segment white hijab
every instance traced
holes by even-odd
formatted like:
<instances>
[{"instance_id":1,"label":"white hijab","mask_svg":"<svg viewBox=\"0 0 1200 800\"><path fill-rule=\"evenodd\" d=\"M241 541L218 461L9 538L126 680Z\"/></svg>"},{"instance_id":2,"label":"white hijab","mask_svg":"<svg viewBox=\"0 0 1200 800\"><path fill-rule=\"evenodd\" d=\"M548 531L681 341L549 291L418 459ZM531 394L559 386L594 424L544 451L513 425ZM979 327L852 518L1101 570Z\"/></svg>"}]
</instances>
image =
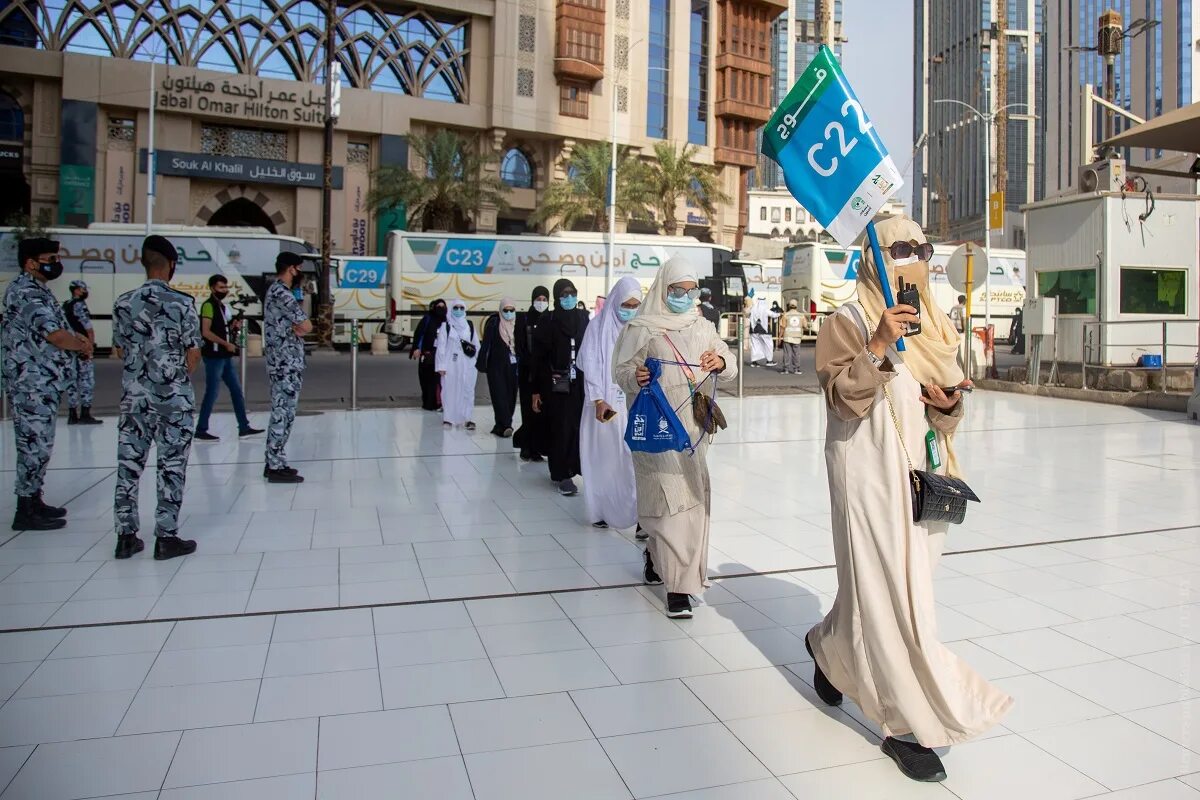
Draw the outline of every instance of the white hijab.
<instances>
[{"instance_id":1,"label":"white hijab","mask_svg":"<svg viewBox=\"0 0 1200 800\"><path fill-rule=\"evenodd\" d=\"M472 337L471 329L467 317L457 318L453 315L453 310L456 305L460 305L466 308L467 304L460 298L451 298L447 303L447 321L450 327L450 332L460 339L466 341L470 341Z\"/></svg>"},{"instance_id":2,"label":"white hijab","mask_svg":"<svg viewBox=\"0 0 1200 800\"><path fill-rule=\"evenodd\" d=\"M684 257L676 256L667 261L660 270L644 299L637 315L625 327L618 338L613 359L614 366L623 363L634 356L650 337L684 330L699 324L710 324L700 314L695 304L684 313L676 313L670 310L666 303L668 287L674 284L691 281L698 282L698 272Z\"/></svg>"},{"instance_id":3,"label":"white hijab","mask_svg":"<svg viewBox=\"0 0 1200 800\"><path fill-rule=\"evenodd\" d=\"M627 276L620 279L609 293L602 308L585 332L578 356L579 366L587 376L597 376L606 375L610 372L611 360L617 340L627 323L622 321L617 312L621 304L633 298L641 298L641 286L634 276Z\"/></svg>"}]
</instances>

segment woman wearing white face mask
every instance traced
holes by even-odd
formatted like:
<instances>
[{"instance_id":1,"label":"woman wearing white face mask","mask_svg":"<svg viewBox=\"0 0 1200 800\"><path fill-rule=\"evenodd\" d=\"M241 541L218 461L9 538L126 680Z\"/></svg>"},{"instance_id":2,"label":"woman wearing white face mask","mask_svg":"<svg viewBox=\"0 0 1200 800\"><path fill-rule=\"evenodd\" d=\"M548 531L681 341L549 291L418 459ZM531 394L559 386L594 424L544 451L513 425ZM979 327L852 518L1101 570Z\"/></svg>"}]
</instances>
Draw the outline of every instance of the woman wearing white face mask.
<instances>
[{"instance_id":1,"label":"woman wearing white face mask","mask_svg":"<svg viewBox=\"0 0 1200 800\"><path fill-rule=\"evenodd\" d=\"M636 486L631 452L623 439L627 421L625 393L612 381L612 357L617 338L628 322L636 316L642 295L640 284L633 276L626 276L618 281L608 295L603 307L589 325L580 348L579 363L584 375L585 406L580 425L580 448L585 497L591 522L597 527L632 528L637 524Z\"/></svg>"},{"instance_id":2,"label":"woman wearing white face mask","mask_svg":"<svg viewBox=\"0 0 1200 800\"><path fill-rule=\"evenodd\" d=\"M506 297L501 300L499 313L488 318L483 327L482 346L477 362L477 371L486 374L495 423L491 433L496 436L505 438L513 436L512 425L517 396L517 368L518 360L515 345L516 302L511 298Z\"/></svg>"},{"instance_id":3,"label":"woman wearing white face mask","mask_svg":"<svg viewBox=\"0 0 1200 800\"><path fill-rule=\"evenodd\" d=\"M668 617L691 618L692 614L690 595L700 595L708 584L707 573L711 494L706 458L709 437L703 433L692 412L693 386L703 386L699 390L711 395L716 389L704 381L714 372L721 383L735 379L739 365L713 326L697 310L696 301L699 295L697 271L684 259L676 256L663 266L637 314L626 326L617 341L613 358L613 379L626 394L635 394L650 381L647 357L664 361L659 382L673 408L681 408L679 416L695 449L691 452L632 453L637 485L638 518L651 540L645 555L644 582L651 585L666 583Z\"/></svg>"},{"instance_id":4,"label":"woman wearing white face mask","mask_svg":"<svg viewBox=\"0 0 1200 800\"><path fill-rule=\"evenodd\" d=\"M476 424L472 421L477 373L475 367L479 346L479 339L473 325L466 317L466 303L460 299L453 299L449 304L449 316L437 333L436 369L441 378L443 413L443 424L447 427L463 424L469 430L475 430Z\"/></svg>"}]
</instances>

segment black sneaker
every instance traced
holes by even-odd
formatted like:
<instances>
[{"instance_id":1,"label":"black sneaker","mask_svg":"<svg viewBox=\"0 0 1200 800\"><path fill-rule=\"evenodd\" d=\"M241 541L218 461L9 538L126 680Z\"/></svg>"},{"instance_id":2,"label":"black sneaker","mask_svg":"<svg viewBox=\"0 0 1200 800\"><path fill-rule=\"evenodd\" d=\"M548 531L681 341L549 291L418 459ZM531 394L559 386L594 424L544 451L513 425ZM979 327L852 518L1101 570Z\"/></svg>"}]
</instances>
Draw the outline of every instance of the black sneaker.
<instances>
[{"instance_id":1,"label":"black sneaker","mask_svg":"<svg viewBox=\"0 0 1200 800\"><path fill-rule=\"evenodd\" d=\"M649 550L644 550L644 562L643 581L645 585L656 586L665 583L657 573L654 567L651 555Z\"/></svg>"},{"instance_id":2,"label":"black sneaker","mask_svg":"<svg viewBox=\"0 0 1200 800\"><path fill-rule=\"evenodd\" d=\"M176 535L156 537L154 556L154 560L166 560L195 552L197 545L194 540L185 540Z\"/></svg>"},{"instance_id":3,"label":"black sneaker","mask_svg":"<svg viewBox=\"0 0 1200 800\"><path fill-rule=\"evenodd\" d=\"M881 750L892 759L903 774L913 780L924 782L941 782L947 778L944 766L936 753L932 750L915 743L909 742L888 736L882 743Z\"/></svg>"},{"instance_id":4,"label":"black sneaker","mask_svg":"<svg viewBox=\"0 0 1200 800\"><path fill-rule=\"evenodd\" d=\"M33 496L33 506L36 512L42 516L54 519L61 519L66 517L68 512L66 508L50 506L44 502L42 492L39 492Z\"/></svg>"},{"instance_id":5,"label":"black sneaker","mask_svg":"<svg viewBox=\"0 0 1200 800\"><path fill-rule=\"evenodd\" d=\"M297 471L286 468L272 470L268 469L264 470L264 475L269 483L294 484L302 483L304 479Z\"/></svg>"},{"instance_id":6,"label":"black sneaker","mask_svg":"<svg viewBox=\"0 0 1200 800\"><path fill-rule=\"evenodd\" d=\"M144 542L135 534L119 534L117 543L114 554L116 559L127 559L144 550Z\"/></svg>"},{"instance_id":7,"label":"black sneaker","mask_svg":"<svg viewBox=\"0 0 1200 800\"><path fill-rule=\"evenodd\" d=\"M206 432L196 432L194 439L201 441L219 441L219 437L205 431Z\"/></svg>"},{"instance_id":8,"label":"black sneaker","mask_svg":"<svg viewBox=\"0 0 1200 800\"><path fill-rule=\"evenodd\" d=\"M691 599L688 594L672 593L668 591L667 598L667 617L674 619L691 619L693 615L692 610Z\"/></svg>"},{"instance_id":9,"label":"black sneaker","mask_svg":"<svg viewBox=\"0 0 1200 800\"><path fill-rule=\"evenodd\" d=\"M813 659L814 671L814 687L821 700L830 706L839 706L843 701L843 695L826 677L816 660L806 634L804 638L806 650Z\"/></svg>"},{"instance_id":10,"label":"black sneaker","mask_svg":"<svg viewBox=\"0 0 1200 800\"><path fill-rule=\"evenodd\" d=\"M645 541L649 539L649 534L644 530L640 524L638 524L635 534L635 539L639 541Z\"/></svg>"},{"instance_id":11,"label":"black sneaker","mask_svg":"<svg viewBox=\"0 0 1200 800\"><path fill-rule=\"evenodd\" d=\"M577 495L578 489L573 480L568 479L558 482L558 489L560 494L567 497Z\"/></svg>"},{"instance_id":12,"label":"black sneaker","mask_svg":"<svg viewBox=\"0 0 1200 800\"><path fill-rule=\"evenodd\" d=\"M603 529L607 529L608 525L605 521L601 520L596 522L592 523L592 528Z\"/></svg>"},{"instance_id":13,"label":"black sneaker","mask_svg":"<svg viewBox=\"0 0 1200 800\"><path fill-rule=\"evenodd\" d=\"M247 437L257 435L262 433L265 431L262 429L258 429L251 427L249 427L239 431L239 437Z\"/></svg>"}]
</instances>

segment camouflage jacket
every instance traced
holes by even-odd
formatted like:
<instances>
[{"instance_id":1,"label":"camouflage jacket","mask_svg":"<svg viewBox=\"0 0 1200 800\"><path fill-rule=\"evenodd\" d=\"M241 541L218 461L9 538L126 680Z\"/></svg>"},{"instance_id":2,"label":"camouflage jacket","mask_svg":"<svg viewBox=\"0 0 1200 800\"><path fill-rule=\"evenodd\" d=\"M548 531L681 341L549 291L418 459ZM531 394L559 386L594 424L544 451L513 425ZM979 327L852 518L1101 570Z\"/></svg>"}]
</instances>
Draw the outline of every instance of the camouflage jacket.
<instances>
[{"instance_id":1,"label":"camouflage jacket","mask_svg":"<svg viewBox=\"0 0 1200 800\"><path fill-rule=\"evenodd\" d=\"M9 284L4 296L4 314L2 331L3 351L3 378L8 391L35 393L62 391L67 387L70 370L70 355L52 344L45 337L58 330L69 329L61 307L49 288L25 272Z\"/></svg>"},{"instance_id":2,"label":"camouflage jacket","mask_svg":"<svg viewBox=\"0 0 1200 800\"><path fill-rule=\"evenodd\" d=\"M122 381L124 393L121 407L144 400L154 406L191 410L194 406L194 394L187 366L187 350L201 347L199 320L192 297L174 290L162 280L148 280L144 285L120 296L113 307L113 345L122 349L124 365Z\"/></svg>"}]
</instances>

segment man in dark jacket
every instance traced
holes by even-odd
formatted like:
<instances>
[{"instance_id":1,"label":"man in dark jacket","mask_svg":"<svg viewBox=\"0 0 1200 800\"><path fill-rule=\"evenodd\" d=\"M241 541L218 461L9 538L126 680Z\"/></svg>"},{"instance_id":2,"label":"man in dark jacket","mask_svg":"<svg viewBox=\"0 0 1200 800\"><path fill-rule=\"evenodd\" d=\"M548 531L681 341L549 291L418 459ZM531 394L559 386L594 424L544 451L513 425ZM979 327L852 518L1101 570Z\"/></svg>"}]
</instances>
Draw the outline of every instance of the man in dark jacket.
<instances>
[{"instance_id":1,"label":"man in dark jacket","mask_svg":"<svg viewBox=\"0 0 1200 800\"><path fill-rule=\"evenodd\" d=\"M205 368L205 393L202 401L195 438L202 441L218 441L219 437L208 432L209 423L222 380L228 388L239 427L239 436L244 437L264 432L252 427L247 416L244 398L233 359L238 350L235 341L242 321L232 319L230 311L223 303L229 292L229 285L225 275L217 274L209 278L210 295L200 306L200 317L202 344L201 350Z\"/></svg>"},{"instance_id":2,"label":"man in dark jacket","mask_svg":"<svg viewBox=\"0 0 1200 800\"><path fill-rule=\"evenodd\" d=\"M715 308L712 302L712 294L711 289L702 287L700 295L700 313L707 319L720 331L720 314L719 310Z\"/></svg>"},{"instance_id":3,"label":"man in dark jacket","mask_svg":"<svg viewBox=\"0 0 1200 800\"><path fill-rule=\"evenodd\" d=\"M91 411L95 386L95 372L93 358L77 352L72 354L75 370L67 391L69 410L68 425L97 425L103 422L92 416ZM84 280L75 280L70 283L71 299L64 303L63 312L72 331L79 336L86 337L94 346L95 338L93 325L87 305L88 287Z\"/></svg>"}]
</instances>

